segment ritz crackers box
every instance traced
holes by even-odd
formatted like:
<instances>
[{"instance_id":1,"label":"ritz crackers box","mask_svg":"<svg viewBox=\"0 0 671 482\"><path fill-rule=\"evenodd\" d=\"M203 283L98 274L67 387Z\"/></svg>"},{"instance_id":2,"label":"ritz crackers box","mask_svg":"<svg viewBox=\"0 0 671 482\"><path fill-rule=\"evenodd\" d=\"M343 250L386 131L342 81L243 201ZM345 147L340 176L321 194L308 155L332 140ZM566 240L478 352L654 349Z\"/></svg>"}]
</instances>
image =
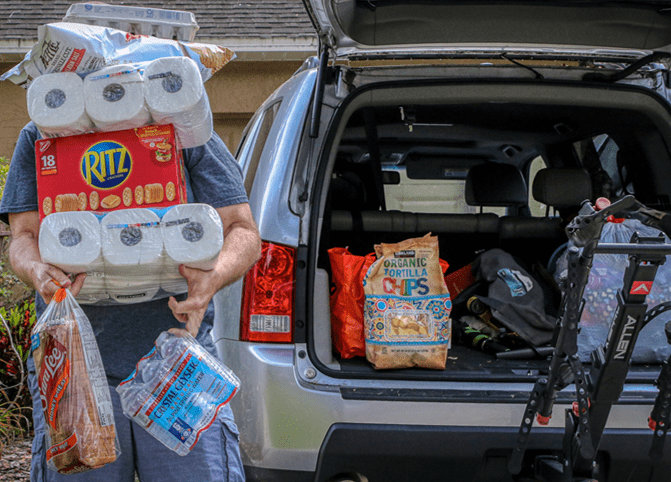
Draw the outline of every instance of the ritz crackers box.
<instances>
[{"instance_id":1,"label":"ritz crackers box","mask_svg":"<svg viewBox=\"0 0 671 482\"><path fill-rule=\"evenodd\" d=\"M157 208L186 203L186 191L181 151L172 124L162 125L152 125L120 131L93 133L66 137L42 139L35 142L37 173L37 183L40 220L53 212L84 210L102 213L120 209L148 207Z\"/></svg>"}]
</instances>

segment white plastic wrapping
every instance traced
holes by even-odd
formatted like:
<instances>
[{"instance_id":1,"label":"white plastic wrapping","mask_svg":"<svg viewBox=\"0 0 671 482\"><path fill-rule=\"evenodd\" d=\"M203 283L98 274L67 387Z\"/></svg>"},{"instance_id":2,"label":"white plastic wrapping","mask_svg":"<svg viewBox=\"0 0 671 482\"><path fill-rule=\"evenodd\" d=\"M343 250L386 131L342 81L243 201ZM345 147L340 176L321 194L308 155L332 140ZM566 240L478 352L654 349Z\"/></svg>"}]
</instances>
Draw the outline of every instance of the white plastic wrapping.
<instances>
[{"instance_id":1,"label":"white plastic wrapping","mask_svg":"<svg viewBox=\"0 0 671 482\"><path fill-rule=\"evenodd\" d=\"M106 268L106 289L111 298L122 303L128 303L149 301L157 295L160 285L157 281L163 270L163 244L159 227L160 219L156 213L149 209L126 209L112 212L106 215L101 222L102 252Z\"/></svg>"},{"instance_id":2,"label":"white plastic wrapping","mask_svg":"<svg viewBox=\"0 0 671 482\"><path fill-rule=\"evenodd\" d=\"M628 256L624 254L596 254L584 294L585 305L583 309L578 336L578 354L583 362L589 361L591 353L606 341L617 305L617 293L623 286L623 276L628 263ZM663 327L671 318L671 312L666 312L652 319L640 332L632 356L632 363L658 363L667 359L671 353L671 347L667 342ZM662 233L655 228L643 225L637 220L626 219L622 222L609 222L604 225L600 239L600 243L629 243L634 232L642 236L657 237ZM667 261L659 267L651 290L646 299L648 310L661 303L670 299L671 281L671 256L667 256ZM568 250L559 257L556 266L555 277L560 284L566 279L568 272ZM665 243L670 244L671 240L664 235Z\"/></svg>"},{"instance_id":3,"label":"white plastic wrapping","mask_svg":"<svg viewBox=\"0 0 671 482\"><path fill-rule=\"evenodd\" d=\"M184 57L165 57L153 61L148 64L144 72L144 85L145 99L150 112L155 121L160 124L173 124L183 148L195 147L205 144L211 136L213 127L212 115L205 89L201 79L201 75L196 64L192 59Z\"/></svg>"},{"instance_id":4,"label":"white plastic wrapping","mask_svg":"<svg viewBox=\"0 0 671 482\"><path fill-rule=\"evenodd\" d=\"M140 70L124 65L105 67L99 71L87 75L84 81L84 95L86 111L98 130L107 131L130 129L150 124L152 120L144 99L143 80Z\"/></svg>"},{"instance_id":5,"label":"white plastic wrapping","mask_svg":"<svg viewBox=\"0 0 671 482\"><path fill-rule=\"evenodd\" d=\"M220 408L229 402L239 389L240 382L232 371L209 353L188 333L175 334L164 331L156 341L154 349L139 361L134 372L115 389L119 393L124 414L142 427L167 447L180 455L187 455L197 442L200 434L212 424Z\"/></svg>"},{"instance_id":6,"label":"white plastic wrapping","mask_svg":"<svg viewBox=\"0 0 671 482\"><path fill-rule=\"evenodd\" d=\"M28 112L44 137L70 136L92 132L125 130L152 124L173 124L182 148L191 148L205 144L211 137L213 129L212 112L202 79L195 62L187 57L171 57L158 59L146 65L146 69L123 65L107 67L87 75L83 81L76 73L59 73L44 75L34 81L28 91Z\"/></svg>"},{"instance_id":7,"label":"white plastic wrapping","mask_svg":"<svg viewBox=\"0 0 671 482\"><path fill-rule=\"evenodd\" d=\"M45 75L38 78L32 83L27 93L27 107L29 115L44 137L71 136L85 133L93 130L93 124L86 112L83 85L82 80L76 73L62 73Z\"/></svg>"},{"instance_id":8,"label":"white plastic wrapping","mask_svg":"<svg viewBox=\"0 0 671 482\"><path fill-rule=\"evenodd\" d=\"M114 211L106 215L101 222L102 247L104 260L108 271L117 270L126 274L133 271L135 267L140 265L149 272L160 269L162 262L161 256L163 248L161 234L158 228L160 219L154 211L140 208Z\"/></svg>"},{"instance_id":9,"label":"white plastic wrapping","mask_svg":"<svg viewBox=\"0 0 671 482\"><path fill-rule=\"evenodd\" d=\"M167 211L161 221L161 231L164 248L170 260L177 264L183 264L189 267L205 270L211 270L215 264L223 242L223 234L220 217L213 207L203 204L185 204L176 206Z\"/></svg>"},{"instance_id":10,"label":"white plastic wrapping","mask_svg":"<svg viewBox=\"0 0 671 482\"><path fill-rule=\"evenodd\" d=\"M150 209L130 209L114 211L101 217L85 211L50 214L42 221L38 243L43 260L60 268L69 273L87 272L87 277L77 299L79 303L106 305L136 303L187 292L186 280L179 273L179 264L205 270L212 269L223 244L223 227L217 211L207 204L185 204L160 210Z\"/></svg>"},{"instance_id":11,"label":"white plastic wrapping","mask_svg":"<svg viewBox=\"0 0 671 482\"><path fill-rule=\"evenodd\" d=\"M101 253L100 224L98 219L92 212L64 212L62 213L54 213L43 220L40 228L39 249L43 261L60 267L65 271L75 274L90 271L104 271Z\"/></svg>"},{"instance_id":12,"label":"white plastic wrapping","mask_svg":"<svg viewBox=\"0 0 671 482\"><path fill-rule=\"evenodd\" d=\"M43 25L38 28L38 41L26 55L23 61L2 75L0 80L10 80L14 83L27 88L32 79L36 79L43 74L62 72L86 73L95 71L109 65L130 64L137 66L160 57L187 56L196 62L201 73L203 81L207 81L214 73L236 56L232 51L224 47L208 44L185 42L148 36L135 35L112 28L92 25L59 22Z\"/></svg>"}]
</instances>

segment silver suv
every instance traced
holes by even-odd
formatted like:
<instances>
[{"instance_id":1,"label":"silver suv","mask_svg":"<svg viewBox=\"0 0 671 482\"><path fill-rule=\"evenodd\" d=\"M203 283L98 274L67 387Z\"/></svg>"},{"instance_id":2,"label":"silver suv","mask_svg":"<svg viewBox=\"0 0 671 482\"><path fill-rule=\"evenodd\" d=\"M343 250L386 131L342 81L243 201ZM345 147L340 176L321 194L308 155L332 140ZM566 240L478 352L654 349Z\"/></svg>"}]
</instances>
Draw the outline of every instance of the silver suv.
<instances>
[{"instance_id":1,"label":"silver suv","mask_svg":"<svg viewBox=\"0 0 671 482\"><path fill-rule=\"evenodd\" d=\"M374 243L399 241L431 232L439 237L441 257L450 263L448 274L470 264L481 253L497 247L525 262L550 271L567 238L565 228L585 199L634 197L659 212L671 208L671 122L670 89L671 1L463 2L443 1L303 0L321 40L320 58L311 58L263 104L247 126L237 154L264 245L262 259L244 279L217 295L216 341L225 362L241 379L242 390L232 403L238 425L245 468L250 481L421 480L466 481L575 480L561 464L572 460L563 446L566 410L577 397L573 383L560 383L550 424L533 427L529 436L528 403L537 380L547 377L550 364L545 356L505 359L459 344L455 331L445 370L408 369L376 371L363 357L345 359L332 349L330 302L331 273L327 249L344 246L359 256L372 252ZM661 460L652 460L648 453L654 436L647 423L655 402L662 359L642 361L633 359L621 392L617 393L589 468L575 467L599 482L668 481L671 468L671 443L665 446ZM526 451L516 470L509 463L523 433ZM554 475L540 467L542 457L553 457L560 465ZM585 370L595 370L595 361L586 359Z\"/></svg>"}]
</instances>

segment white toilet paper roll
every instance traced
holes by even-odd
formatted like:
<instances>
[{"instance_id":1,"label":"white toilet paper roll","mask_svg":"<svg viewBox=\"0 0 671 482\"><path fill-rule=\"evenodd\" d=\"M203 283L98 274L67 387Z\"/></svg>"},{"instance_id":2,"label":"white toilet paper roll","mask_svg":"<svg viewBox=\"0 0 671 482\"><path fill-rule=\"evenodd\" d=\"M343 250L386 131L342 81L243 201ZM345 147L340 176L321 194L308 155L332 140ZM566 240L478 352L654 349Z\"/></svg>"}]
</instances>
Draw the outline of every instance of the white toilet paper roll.
<instances>
[{"instance_id":1,"label":"white toilet paper roll","mask_svg":"<svg viewBox=\"0 0 671 482\"><path fill-rule=\"evenodd\" d=\"M44 137L52 137L76 135L92 131L94 126L86 113L82 80L77 74L70 72L62 72L42 75L33 80L27 92L27 106L29 115Z\"/></svg>"},{"instance_id":2,"label":"white toilet paper roll","mask_svg":"<svg viewBox=\"0 0 671 482\"><path fill-rule=\"evenodd\" d=\"M223 245L223 229L220 217L215 209L206 204L182 204L170 208L163 216L161 222L161 231L166 254L172 262L204 270L208 270L213 268Z\"/></svg>"},{"instance_id":3,"label":"white toilet paper roll","mask_svg":"<svg viewBox=\"0 0 671 482\"><path fill-rule=\"evenodd\" d=\"M182 148L195 147L205 144L211 137L213 126L212 113L200 73L195 61L187 57L163 57L150 62L144 71L144 94L147 105L154 120L160 124L174 124Z\"/></svg>"},{"instance_id":4,"label":"white toilet paper roll","mask_svg":"<svg viewBox=\"0 0 671 482\"><path fill-rule=\"evenodd\" d=\"M84 80L84 95L86 112L99 130L108 131L130 129L143 126L151 123L151 116L144 100L143 83L143 78L139 70L123 64L103 68L86 76Z\"/></svg>"},{"instance_id":5,"label":"white toilet paper roll","mask_svg":"<svg viewBox=\"0 0 671 482\"><path fill-rule=\"evenodd\" d=\"M104 270L101 254L101 247L100 224L97 217L89 212L62 212L51 214L43 220L40 227L38 243L42 260L46 263L54 265L69 273L80 273L90 271L100 271Z\"/></svg>"},{"instance_id":6,"label":"white toilet paper roll","mask_svg":"<svg viewBox=\"0 0 671 482\"><path fill-rule=\"evenodd\" d=\"M127 209L112 212L106 215L101 222L102 251L108 280L117 273L124 276L138 272L150 276L162 268L162 261L161 254L163 249L161 233L159 227L159 218L153 211L146 209ZM141 269L133 270L127 268L141 265Z\"/></svg>"}]
</instances>

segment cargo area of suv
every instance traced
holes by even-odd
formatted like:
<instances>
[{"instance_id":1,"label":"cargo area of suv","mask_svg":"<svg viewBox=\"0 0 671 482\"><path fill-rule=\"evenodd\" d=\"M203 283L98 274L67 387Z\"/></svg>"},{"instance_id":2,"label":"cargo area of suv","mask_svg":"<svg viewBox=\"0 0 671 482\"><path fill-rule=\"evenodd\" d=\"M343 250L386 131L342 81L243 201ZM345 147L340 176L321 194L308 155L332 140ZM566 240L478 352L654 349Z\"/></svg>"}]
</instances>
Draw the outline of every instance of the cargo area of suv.
<instances>
[{"instance_id":1,"label":"cargo area of suv","mask_svg":"<svg viewBox=\"0 0 671 482\"><path fill-rule=\"evenodd\" d=\"M558 307L559 288L546 278L553 274L552 258L567 241L565 227L584 201L632 194L649 207L667 210L671 185L671 165L667 148L670 116L666 106L644 89L593 85L531 84L499 82L413 84L367 89L341 109L330 150L320 166L325 195L318 200L324 214L314 221L319 238L316 269L330 272L328 248L347 247L351 253L363 256L372 252L375 243L392 243L430 233L438 236L441 258L450 264L447 275L473 262L480 253L497 247L521 260L535 276L546 279L550 309ZM498 360L492 355L453 343L444 372L415 369L386 372L374 370L363 358L343 359L336 355L316 360L331 376L437 380L467 380L484 382L536 378L548 365L543 357L530 360ZM637 363L630 373L640 379L655 379L659 368ZM315 353L331 353L329 337L313 340ZM328 304L329 295L324 286L314 292L314 302ZM315 318L313 324L329 324L331 320ZM645 329L661 329L659 322Z\"/></svg>"}]
</instances>

